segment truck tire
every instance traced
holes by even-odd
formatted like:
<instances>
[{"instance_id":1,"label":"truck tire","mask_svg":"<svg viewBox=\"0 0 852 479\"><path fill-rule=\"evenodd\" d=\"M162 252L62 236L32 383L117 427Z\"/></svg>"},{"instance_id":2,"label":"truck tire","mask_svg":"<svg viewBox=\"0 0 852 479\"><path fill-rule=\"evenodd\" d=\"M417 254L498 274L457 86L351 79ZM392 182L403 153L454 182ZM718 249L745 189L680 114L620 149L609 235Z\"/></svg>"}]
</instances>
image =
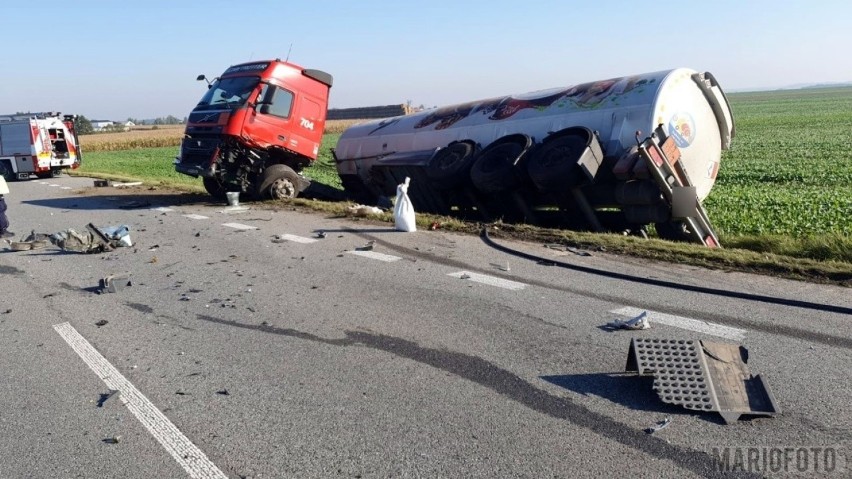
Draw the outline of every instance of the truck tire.
<instances>
[{"instance_id":1,"label":"truck tire","mask_svg":"<svg viewBox=\"0 0 852 479\"><path fill-rule=\"evenodd\" d=\"M263 199L281 199L294 198L298 195L299 191L300 178L296 172L288 166L281 164L275 164L268 167L262 172L257 181L257 186L256 193L258 198Z\"/></svg>"},{"instance_id":2,"label":"truck tire","mask_svg":"<svg viewBox=\"0 0 852 479\"><path fill-rule=\"evenodd\" d=\"M202 180L205 190L213 197L220 200L226 200L226 193L225 189L221 183L217 179L208 177L204 177Z\"/></svg>"},{"instance_id":3,"label":"truck tire","mask_svg":"<svg viewBox=\"0 0 852 479\"><path fill-rule=\"evenodd\" d=\"M53 178L57 175L55 170L51 170L47 172L36 173L36 177L40 179L48 179Z\"/></svg>"},{"instance_id":4,"label":"truck tire","mask_svg":"<svg viewBox=\"0 0 852 479\"><path fill-rule=\"evenodd\" d=\"M426 175L432 181L435 188L440 189L452 189L461 185L470 178L470 170L478 150L475 142L468 140L452 142L434 155L426 169Z\"/></svg>"},{"instance_id":5,"label":"truck tire","mask_svg":"<svg viewBox=\"0 0 852 479\"><path fill-rule=\"evenodd\" d=\"M521 185L522 179L518 164L532 145L532 140L529 136L520 134L512 134L494 141L478 154L471 168L470 175L472 182L477 189L485 193L495 193L501 191L517 189Z\"/></svg>"},{"instance_id":6,"label":"truck tire","mask_svg":"<svg viewBox=\"0 0 852 479\"><path fill-rule=\"evenodd\" d=\"M527 172L531 180L540 191L548 192L557 191L566 191L582 183L584 176L577 163L584 153L592 137L591 132L585 129L572 128L571 131L545 140L530 157L527 166Z\"/></svg>"}]
</instances>

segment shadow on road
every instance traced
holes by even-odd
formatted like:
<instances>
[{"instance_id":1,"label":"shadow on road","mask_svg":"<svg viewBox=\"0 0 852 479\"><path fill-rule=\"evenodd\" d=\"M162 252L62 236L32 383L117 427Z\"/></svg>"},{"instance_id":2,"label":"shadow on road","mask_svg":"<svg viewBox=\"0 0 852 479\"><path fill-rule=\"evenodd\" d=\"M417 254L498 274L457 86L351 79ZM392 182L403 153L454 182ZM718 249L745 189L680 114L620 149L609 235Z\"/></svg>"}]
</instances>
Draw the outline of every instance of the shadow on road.
<instances>
[{"instance_id":1,"label":"shadow on road","mask_svg":"<svg viewBox=\"0 0 852 479\"><path fill-rule=\"evenodd\" d=\"M23 204L27 204L51 208L67 210L73 209L82 210L101 210L124 209L128 210L189 205L218 206L227 206L224 202L215 201L209 195L189 193L154 193L150 194L140 193L119 193L105 192L104 194L92 195L86 195L58 198L50 198L22 201Z\"/></svg>"},{"instance_id":2,"label":"shadow on road","mask_svg":"<svg viewBox=\"0 0 852 479\"><path fill-rule=\"evenodd\" d=\"M591 395L600 397L634 410L654 412L674 415L687 414L685 409L664 403L652 390L653 377L624 373L596 373L590 374L540 376L544 380L555 385L586 396Z\"/></svg>"}]
</instances>

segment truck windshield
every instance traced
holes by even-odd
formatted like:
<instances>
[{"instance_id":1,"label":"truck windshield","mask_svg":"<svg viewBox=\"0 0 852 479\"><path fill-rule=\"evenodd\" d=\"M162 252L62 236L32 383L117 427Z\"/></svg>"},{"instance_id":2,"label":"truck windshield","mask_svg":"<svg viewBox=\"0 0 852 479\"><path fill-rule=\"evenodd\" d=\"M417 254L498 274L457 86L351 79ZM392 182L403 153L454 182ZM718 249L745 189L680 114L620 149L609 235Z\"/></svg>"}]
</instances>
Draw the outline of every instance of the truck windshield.
<instances>
[{"instance_id":1,"label":"truck windshield","mask_svg":"<svg viewBox=\"0 0 852 479\"><path fill-rule=\"evenodd\" d=\"M259 77L250 77L243 76L220 79L214 82L208 91L199 102L196 109L213 109L225 106L232 108L236 108L243 105L259 82Z\"/></svg>"}]
</instances>

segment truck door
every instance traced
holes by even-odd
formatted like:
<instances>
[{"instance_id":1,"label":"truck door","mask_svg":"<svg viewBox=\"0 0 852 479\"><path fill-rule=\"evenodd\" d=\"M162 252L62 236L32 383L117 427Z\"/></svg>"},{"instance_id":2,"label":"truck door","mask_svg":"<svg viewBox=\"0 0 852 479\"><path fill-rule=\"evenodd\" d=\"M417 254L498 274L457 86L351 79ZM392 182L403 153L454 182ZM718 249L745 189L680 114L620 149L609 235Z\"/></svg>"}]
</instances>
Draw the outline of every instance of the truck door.
<instances>
[{"instance_id":1,"label":"truck door","mask_svg":"<svg viewBox=\"0 0 852 479\"><path fill-rule=\"evenodd\" d=\"M245 130L249 137L266 140L270 145L279 146L286 149L297 150L298 140L292 137L294 126L292 122L292 114L295 97L294 93L282 87L264 83L258 98L258 104L254 112L246 123Z\"/></svg>"}]
</instances>

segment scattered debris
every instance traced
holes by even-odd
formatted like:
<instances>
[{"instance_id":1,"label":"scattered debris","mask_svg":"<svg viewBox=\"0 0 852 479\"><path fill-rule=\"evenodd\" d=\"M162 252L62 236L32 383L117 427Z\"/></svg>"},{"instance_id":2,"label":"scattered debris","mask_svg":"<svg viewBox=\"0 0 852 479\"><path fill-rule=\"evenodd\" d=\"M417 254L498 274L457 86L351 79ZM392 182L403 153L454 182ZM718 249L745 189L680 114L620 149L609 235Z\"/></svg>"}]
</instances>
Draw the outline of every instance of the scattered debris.
<instances>
[{"instance_id":1,"label":"scattered debris","mask_svg":"<svg viewBox=\"0 0 852 479\"><path fill-rule=\"evenodd\" d=\"M98 179L94 180L94 187L108 187L112 186L112 181L108 180L96 180Z\"/></svg>"},{"instance_id":2,"label":"scattered debris","mask_svg":"<svg viewBox=\"0 0 852 479\"><path fill-rule=\"evenodd\" d=\"M464 274L460 275L460 279L467 280L465 279L469 279L472 277L468 274L466 273L462 273Z\"/></svg>"},{"instance_id":3,"label":"scattered debris","mask_svg":"<svg viewBox=\"0 0 852 479\"><path fill-rule=\"evenodd\" d=\"M101 292L117 293L127 287L132 286L129 273L120 274L110 275L100 280L100 288Z\"/></svg>"},{"instance_id":4,"label":"scattered debris","mask_svg":"<svg viewBox=\"0 0 852 479\"><path fill-rule=\"evenodd\" d=\"M652 434L661 430L669 426L671 422L671 418L667 417L663 420L659 421L651 427L645 429L644 431L649 434Z\"/></svg>"},{"instance_id":5,"label":"scattered debris","mask_svg":"<svg viewBox=\"0 0 852 479\"><path fill-rule=\"evenodd\" d=\"M359 247L356 248L356 251L369 251L373 250L375 242L375 240L371 240L363 246Z\"/></svg>"},{"instance_id":6,"label":"scattered debris","mask_svg":"<svg viewBox=\"0 0 852 479\"><path fill-rule=\"evenodd\" d=\"M323 239L327 237L327 234L323 231L321 230L317 232L315 237L319 239Z\"/></svg>"},{"instance_id":7,"label":"scattered debris","mask_svg":"<svg viewBox=\"0 0 852 479\"><path fill-rule=\"evenodd\" d=\"M112 186L116 188L122 188L136 186L140 186L144 183L140 181L136 182L112 183L111 187Z\"/></svg>"},{"instance_id":8,"label":"scattered debris","mask_svg":"<svg viewBox=\"0 0 852 479\"><path fill-rule=\"evenodd\" d=\"M158 245L153 245L147 250L152 252L157 250L161 247Z\"/></svg>"},{"instance_id":9,"label":"scattered debris","mask_svg":"<svg viewBox=\"0 0 852 479\"><path fill-rule=\"evenodd\" d=\"M94 324L98 327L101 327L106 325L109 322L106 320L101 320L97 322Z\"/></svg>"},{"instance_id":10,"label":"scattered debris","mask_svg":"<svg viewBox=\"0 0 852 479\"><path fill-rule=\"evenodd\" d=\"M99 253L112 250L117 247L132 246L129 234L129 226L124 225L99 228L90 223L86 227L87 232L79 233L73 229L69 229L46 236L47 240L64 251L70 251L84 253ZM33 243L39 241L38 237L33 233L34 239Z\"/></svg>"},{"instance_id":11,"label":"scattered debris","mask_svg":"<svg viewBox=\"0 0 852 479\"><path fill-rule=\"evenodd\" d=\"M109 399L117 393L120 392L117 390L111 389L107 392L109 393L101 393L97 403L97 407L101 408L108 399Z\"/></svg>"},{"instance_id":12,"label":"scattered debris","mask_svg":"<svg viewBox=\"0 0 852 479\"><path fill-rule=\"evenodd\" d=\"M429 230L433 230L431 231L437 230L441 228L441 226L439 222L435 221L436 222L432 222L429 227Z\"/></svg>"},{"instance_id":13,"label":"scattered debris","mask_svg":"<svg viewBox=\"0 0 852 479\"><path fill-rule=\"evenodd\" d=\"M19 241L14 241L8 242L12 250L17 251L24 251L42 249L50 245L49 235L40 233L36 233L33 230L27 237Z\"/></svg>"},{"instance_id":14,"label":"scattered debris","mask_svg":"<svg viewBox=\"0 0 852 479\"><path fill-rule=\"evenodd\" d=\"M103 439L102 442L106 443L107 444L117 444L121 441L121 436L119 435L115 435L115 436L108 438Z\"/></svg>"},{"instance_id":15,"label":"scattered debris","mask_svg":"<svg viewBox=\"0 0 852 479\"><path fill-rule=\"evenodd\" d=\"M760 375L752 376L746 365L748 358L748 350L740 345L699 340L632 338L625 370L634 371L641 375L654 375L653 388L663 402L678 405L691 410L719 412L726 424L735 423L741 415L775 416L780 411L768 386Z\"/></svg>"},{"instance_id":16,"label":"scattered debris","mask_svg":"<svg viewBox=\"0 0 852 479\"><path fill-rule=\"evenodd\" d=\"M497 263L490 263L491 266L501 271L508 272L510 271L510 266L508 260L504 265Z\"/></svg>"},{"instance_id":17,"label":"scattered debris","mask_svg":"<svg viewBox=\"0 0 852 479\"><path fill-rule=\"evenodd\" d=\"M629 320L625 321L617 319L607 324L607 326L613 329L642 330L650 329L651 325L647 315L647 311L643 311L641 314Z\"/></svg>"},{"instance_id":18,"label":"scattered debris","mask_svg":"<svg viewBox=\"0 0 852 479\"><path fill-rule=\"evenodd\" d=\"M347 216L366 217L372 215L378 215L383 213L383 210L377 207L358 204L359 205L348 206L345 211Z\"/></svg>"},{"instance_id":19,"label":"scattered debris","mask_svg":"<svg viewBox=\"0 0 852 479\"><path fill-rule=\"evenodd\" d=\"M569 252L579 256L587 257L592 256L589 252L583 250L579 250L575 248L569 246L556 243L549 243L544 245L544 247L558 251ZM598 251L605 251L602 248Z\"/></svg>"},{"instance_id":20,"label":"scattered debris","mask_svg":"<svg viewBox=\"0 0 852 479\"><path fill-rule=\"evenodd\" d=\"M230 394L227 389L225 389L215 392L220 395L228 395Z\"/></svg>"},{"instance_id":21,"label":"scattered debris","mask_svg":"<svg viewBox=\"0 0 852 479\"><path fill-rule=\"evenodd\" d=\"M12 309L7 309L1 313L0 314L10 314L12 311Z\"/></svg>"}]
</instances>

